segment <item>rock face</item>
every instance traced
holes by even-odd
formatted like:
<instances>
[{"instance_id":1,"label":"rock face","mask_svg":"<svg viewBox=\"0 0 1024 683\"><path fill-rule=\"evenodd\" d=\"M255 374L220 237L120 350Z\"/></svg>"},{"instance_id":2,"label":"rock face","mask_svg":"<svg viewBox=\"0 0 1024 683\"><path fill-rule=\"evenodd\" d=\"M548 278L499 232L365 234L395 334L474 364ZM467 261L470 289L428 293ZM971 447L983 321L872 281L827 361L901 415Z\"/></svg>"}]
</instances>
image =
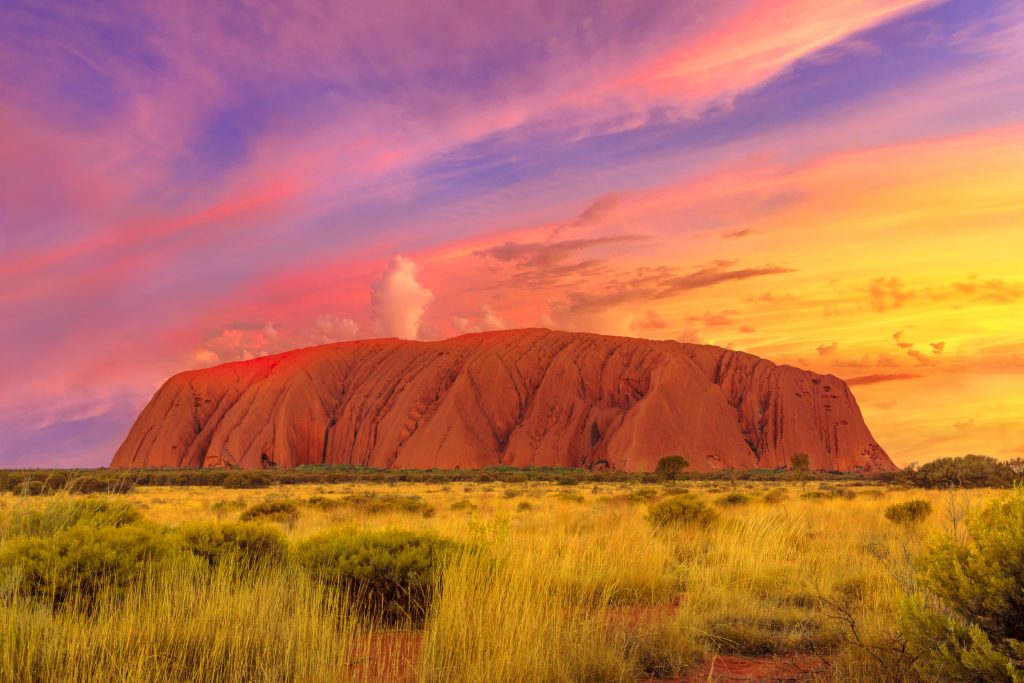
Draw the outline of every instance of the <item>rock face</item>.
<instances>
[{"instance_id":1,"label":"rock face","mask_svg":"<svg viewBox=\"0 0 1024 683\"><path fill-rule=\"evenodd\" d=\"M382 339L324 345L175 375L156 392L114 457L110 467L288 467L304 464L357 464L385 468L473 468L498 465L588 467L635 471L651 471L662 456L683 455L694 471L784 467L794 452L807 452L813 469L874 471L896 469L867 428L848 385L839 378L776 365L752 355L710 346L533 329L467 335L435 343Z\"/></svg>"}]
</instances>

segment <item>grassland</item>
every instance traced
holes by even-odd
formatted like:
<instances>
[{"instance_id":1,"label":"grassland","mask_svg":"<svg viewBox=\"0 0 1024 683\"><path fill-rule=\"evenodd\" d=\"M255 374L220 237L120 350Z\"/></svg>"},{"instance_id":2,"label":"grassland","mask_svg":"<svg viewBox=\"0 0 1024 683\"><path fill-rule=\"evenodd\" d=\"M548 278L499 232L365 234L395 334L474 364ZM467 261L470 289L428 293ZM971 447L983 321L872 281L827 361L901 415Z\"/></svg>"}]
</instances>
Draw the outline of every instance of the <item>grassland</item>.
<instances>
[{"instance_id":1,"label":"grassland","mask_svg":"<svg viewBox=\"0 0 1024 683\"><path fill-rule=\"evenodd\" d=\"M897 629L896 610L914 576L913 561L929 537L961 534L967 516L997 494L990 490L948 492L888 487L869 482L789 483L690 481L660 484L617 482L576 485L536 481L516 483L301 484L254 490L146 486L116 497L62 493L32 497L0 496L0 558L25 551L25 536L46 536L36 528L69 503L125 502L142 515L133 522L158 551L127 579L101 584L89 600L58 592L51 577L36 577L50 592L25 593L26 570L8 562L0 579L0 681L481 681L602 681L713 680L735 657L758 658L746 665L785 666L789 680L882 681L916 680ZM331 590L303 560L300 548L325 533L368 535L396 529L453 542L431 576L424 618L385 619L360 608L358 596ZM245 516L281 531L287 547L251 567L235 561L209 565L178 549L181 537L197 520L232 525ZM649 509L684 491L712 512L704 523L652 525ZM885 517L889 505L927 499L934 512L917 523L895 523ZM90 571L71 563L59 571Z\"/></svg>"}]
</instances>

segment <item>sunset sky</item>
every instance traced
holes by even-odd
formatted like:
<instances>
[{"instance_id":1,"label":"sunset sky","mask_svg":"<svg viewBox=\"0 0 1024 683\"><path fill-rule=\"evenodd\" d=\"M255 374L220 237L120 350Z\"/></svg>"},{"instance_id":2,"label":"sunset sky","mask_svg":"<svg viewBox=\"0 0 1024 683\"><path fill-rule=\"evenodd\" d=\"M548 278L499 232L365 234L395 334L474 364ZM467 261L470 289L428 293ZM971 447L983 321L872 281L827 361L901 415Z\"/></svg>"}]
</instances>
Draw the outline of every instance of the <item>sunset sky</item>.
<instances>
[{"instance_id":1,"label":"sunset sky","mask_svg":"<svg viewBox=\"0 0 1024 683\"><path fill-rule=\"evenodd\" d=\"M720 345L847 379L877 440L899 465L966 453L1024 457L1024 4L1018 0L935 2L909 0L499 1L41 2L6 0L0 14L0 466L105 466L139 411L164 379L175 372L331 341L380 336L437 339L472 331L537 326Z\"/></svg>"}]
</instances>

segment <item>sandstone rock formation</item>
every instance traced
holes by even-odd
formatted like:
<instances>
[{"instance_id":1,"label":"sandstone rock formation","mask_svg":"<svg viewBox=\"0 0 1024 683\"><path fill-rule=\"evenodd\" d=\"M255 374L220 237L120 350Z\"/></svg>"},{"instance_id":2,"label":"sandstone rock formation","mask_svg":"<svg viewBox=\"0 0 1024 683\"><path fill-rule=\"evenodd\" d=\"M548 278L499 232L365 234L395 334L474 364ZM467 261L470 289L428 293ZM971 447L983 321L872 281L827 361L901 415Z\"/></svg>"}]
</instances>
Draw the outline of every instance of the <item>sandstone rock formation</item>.
<instances>
[{"instance_id":1,"label":"sandstone rock formation","mask_svg":"<svg viewBox=\"0 0 1024 683\"><path fill-rule=\"evenodd\" d=\"M653 470L659 458L673 453L685 456L694 471L784 467L794 452L808 452L814 470L894 470L894 465L869 432L849 387L839 378L775 364L751 355L710 346L533 329L465 335L436 343L382 339L324 345L175 375L156 392L112 460L111 467L288 467L310 463L356 464L387 468L474 468L492 465L598 467L635 471Z\"/></svg>"}]
</instances>

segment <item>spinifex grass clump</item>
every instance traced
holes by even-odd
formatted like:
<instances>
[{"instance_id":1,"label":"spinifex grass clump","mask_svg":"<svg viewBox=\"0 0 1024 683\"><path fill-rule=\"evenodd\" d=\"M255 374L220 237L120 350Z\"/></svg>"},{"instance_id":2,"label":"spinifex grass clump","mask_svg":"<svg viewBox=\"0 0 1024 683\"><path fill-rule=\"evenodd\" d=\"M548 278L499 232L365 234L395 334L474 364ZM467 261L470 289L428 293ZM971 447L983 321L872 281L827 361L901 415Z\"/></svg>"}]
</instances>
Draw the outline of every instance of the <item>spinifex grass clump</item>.
<instances>
[{"instance_id":1,"label":"spinifex grass clump","mask_svg":"<svg viewBox=\"0 0 1024 683\"><path fill-rule=\"evenodd\" d=\"M240 521L270 521L282 523L288 525L293 525L300 515L298 505L294 500L278 498L276 499L269 499L254 505L244 511L240 517Z\"/></svg>"},{"instance_id":2,"label":"spinifex grass clump","mask_svg":"<svg viewBox=\"0 0 1024 683\"><path fill-rule=\"evenodd\" d=\"M64 487L64 492L85 494L92 493L100 493L121 494L130 493L135 488L135 482L127 477L123 476L119 477L103 478L90 475L80 475L69 480Z\"/></svg>"},{"instance_id":3,"label":"spinifex grass clump","mask_svg":"<svg viewBox=\"0 0 1024 683\"><path fill-rule=\"evenodd\" d=\"M179 534L184 549L206 561L210 567L228 563L243 569L250 569L260 565L277 565L284 562L288 555L288 542L279 529L271 526L249 523L220 524L194 523L180 527Z\"/></svg>"},{"instance_id":4,"label":"spinifex grass clump","mask_svg":"<svg viewBox=\"0 0 1024 683\"><path fill-rule=\"evenodd\" d=\"M918 499L888 506L885 511L885 517L895 524L910 526L916 525L925 520L932 512L932 508L931 503L925 500Z\"/></svg>"},{"instance_id":5,"label":"spinifex grass clump","mask_svg":"<svg viewBox=\"0 0 1024 683\"><path fill-rule=\"evenodd\" d=\"M633 491L629 494L631 499L636 502L647 502L655 500L659 495L658 490L652 487L641 487Z\"/></svg>"},{"instance_id":6,"label":"spinifex grass clump","mask_svg":"<svg viewBox=\"0 0 1024 683\"><path fill-rule=\"evenodd\" d=\"M555 494L556 499L571 503L580 504L586 503L583 495L574 491L560 491Z\"/></svg>"},{"instance_id":7,"label":"spinifex grass clump","mask_svg":"<svg viewBox=\"0 0 1024 683\"><path fill-rule=\"evenodd\" d=\"M17 598L0 606L0 682L40 681L57 683L66 681L147 683L184 682L252 683L258 681L296 683L366 683L395 680L387 672L401 671L402 661L392 649L379 647L374 633L358 623L347 603L324 599L322 587L293 572L263 568L239 582L230 572L212 572L180 555L163 572L150 574L125 589L101 592L91 611L41 609L34 602Z\"/></svg>"},{"instance_id":8,"label":"spinifex grass clump","mask_svg":"<svg viewBox=\"0 0 1024 683\"><path fill-rule=\"evenodd\" d=\"M368 615L381 618L390 623L422 623L433 596L436 572L443 558L453 550L454 543L434 535L395 530L373 533L350 530L333 530L308 539L299 545L296 552L299 563L314 580L346 596Z\"/></svg>"},{"instance_id":9,"label":"spinifex grass clump","mask_svg":"<svg viewBox=\"0 0 1024 683\"><path fill-rule=\"evenodd\" d=\"M7 531L9 538L0 548L0 570L7 578L6 588L16 594L38 599L53 606L69 604L89 608L101 590L126 586L147 571L150 566L168 555L172 546L166 534L149 526L139 524L141 517L137 510L127 503L91 496L52 500L39 509L17 510L11 516Z\"/></svg>"},{"instance_id":10,"label":"spinifex grass clump","mask_svg":"<svg viewBox=\"0 0 1024 683\"><path fill-rule=\"evenodd\" d=\"M418 514L424 517L431 517L435 512L435 508L418 496L411 496L387 493L358 493L345 496L343 500L346 505L368 514L403 513Z\"/></svg>"},{"instance_id":11,"label":"spinifex grass clump","mask_svg":"<svg viewBox=\"0 0 1024 683\"><path fill-rule=\"evenodd\" d=\"M222 498L217 500L210 505L210 509L218 519L222 519L228 515L232 511L246 508L247 503L243 497L238 497L234 498Z\"/></svg>"},{"instance_id":12,"label":"spinifex grass clump","mask_svg":"<svg viewBox=\"0 0 1024 683\"><path fill-rule=\"evenodd\" d=\"M6 543L0 551L0 573L7 574L15 592L20 595L40 600L55 607L67 605L90 609L100 592L126 588L171 553L172 545L167 533L146 525L100 526L78 525L55 532L49 536L16 538Z\"/></svg>"},{"instance_id":13,"label":"spinifex grass clump","mask_svg":"<svg viewBox=\"0 0 1024 683\"><path fill-rule=\"evenodd\" d=\"M828 497L837 499L852 500L857 496L856 491L850 489L852 488L827 485L821 487L821 491Z\"/></svg>"},{"instance_id":14,"label":"spinifex grass clump","mask_svg":"<svg viewBox=\"0 0 1024 683\"><path fill-rule=\"evenodd\" d=\"M304 504L308 507L325 511L334 510L342 506L343 502L339 498L320 495L315 495L305 499Z\"/></svg>"},{"instance_id":15,"label":"spinifex grass clump","mask_svg":"<svg viewBox=\"0 0 1024 683\"><path fill-rule=\"evenodd\" d=\"M136 508L125 502L90 496L91 497L69 497L55 499L39 509L29 509L17 510L12 514L7 533L12 536L47 536L77 525L92 527L118 527L135 523L141 520L141 516Z\"/></svg>"},{"instance_id":16,"label":"spinifex grass clump","mask_svg":"<svg viewBox=\"0 0 1024 683\"><path fill-rule=\"evenodd\" d=\"M693 495L685 494L665 499L651 506L648 512L647 518L654 526L665 527L682 524L703 527L712 524L717 518L717 513Z\"/></svg>"},{"instance_id":17,"label":"spinifex grass clump","mask_svg":"<svg viewBox=\"0 0 1024 683\"><path fill-rule=\"evenodd\" d=\"M851 500L856 497L856 492L848 488L844 488L827 485L823 485L818 490L808 491L801 494L801 499L812 500L823 500L834 499Z\"/></svg>"},{"instance_id":18,"label":"spinifex grass clump","mask_svg":"<svg viewBox=\"0 0 1024 683\"><path fill-rule=\"evenodd\" d=\"M731 492L720 497L714 502L718 505L726 507L732 507L745 505L750 502L750 498L748 495L738 492Z\"/></svg>"}]
</instances>

